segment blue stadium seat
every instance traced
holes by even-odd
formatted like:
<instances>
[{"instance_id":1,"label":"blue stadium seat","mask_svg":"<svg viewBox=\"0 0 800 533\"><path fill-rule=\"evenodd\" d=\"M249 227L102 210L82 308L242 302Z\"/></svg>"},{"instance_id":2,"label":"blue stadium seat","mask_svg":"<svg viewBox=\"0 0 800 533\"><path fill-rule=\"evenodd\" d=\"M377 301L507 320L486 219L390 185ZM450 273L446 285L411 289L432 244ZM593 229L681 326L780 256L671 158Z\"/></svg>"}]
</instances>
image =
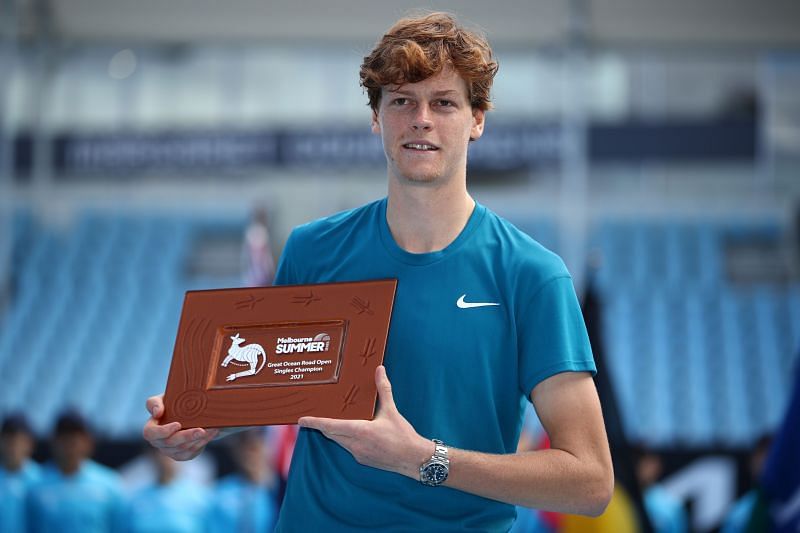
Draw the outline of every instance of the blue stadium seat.
<instances>
[{"instance_id":1,"label":"blue stadium seat","mask_svg":"<svg viewBox=\"0 0 800 533\"><path fill-rule=\"evenodd\" d=\"M0 330L0 365L4 386L0 392L0 413L33 405L37 409L28 409L34 429L41 434L48 432L57 413L66 407L75 407L91 415L100 432L115 437L138 437L145 414L143 408L145 397L163 391L185 290L194 284L207 287L232 285L239 280L207 278L199 282L187 279L185 267L194 234L219 229L242 232L245 222L242 218L192 217L173 215L127 215L95 210L81 213L71 230L63 234L36 224L31 217L18 217L13 234L12 266L15 280L15 297Z\"/></svg>"},{"instance_id":2,"label":"blue stadium seat","mask_svg":"<svg viewBox=\"0 0 800 533\"><path fill-rule=\"evenodd\" d=\"M738 221L609 220L599 224L590 242L603 254L602 268L595 277L602 295L606 296L604 325L607 362L622 410L625 427L630 439L662 446L746 446L778 422L788 390L786 378L800 348L800 288L795 284L788 287L769 285L747 288L737 287L726 280L724 257L726 243L733 239L760 236L775 238L780 227L773 223Z\"/></svg>"}]
</instances>

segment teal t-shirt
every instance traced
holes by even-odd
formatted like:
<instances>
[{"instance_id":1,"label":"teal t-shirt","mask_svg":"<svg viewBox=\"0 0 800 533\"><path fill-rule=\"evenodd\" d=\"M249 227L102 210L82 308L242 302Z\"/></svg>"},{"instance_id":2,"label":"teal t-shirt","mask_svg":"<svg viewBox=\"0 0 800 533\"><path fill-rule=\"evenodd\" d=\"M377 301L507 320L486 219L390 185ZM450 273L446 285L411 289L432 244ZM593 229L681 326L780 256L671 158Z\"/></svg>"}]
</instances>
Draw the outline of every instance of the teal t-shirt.
<instances>
[{"instance_id":1,"label":"teal t-shirt","mask_svg":"<svg viewBox=\"0 0 800 533\"><path fill-rule=\"evenodd\" d=\"M386 198L294 229L286 243L275 282L283 285L397 278L398 283L384 362L398 410L423 437L440 439L452 447L491 453L514 453L518 441L525 403L533 388L545 378L564 371L596 372L587 334L569 273L560 258L479 203L458 237L442 251L420 254L408 253L396 244L386 222ZM347 451L315 430L301 429L295 449L285 498L279 517L277 531L338 531L361 530L402 531L508 531L515 517L514 506L444 487L428 487L401 475L359 465Z\"/></svg>"},{"instance_id":2,"label":"teal t-shirt","mask_svg":"<svg viewBox=\"0 0 800 533\"><path fill-rule=\"evenodd\" d=\"M207 523L209 531L226 531L248 533L258 533L270 531L274 528L276 513L276 498L269 486L256 484L237 474L232 474L218 481L213 494L214 501L209 513Z\"/></svg>"},{"instance_id":3,"label":"teal t-shirt","mask_svg":"<svg viewBox=\"0 0 800 533\"><path fill-rule=\"evenodd\" d=\"M198 533L215 530L207 529L207 514L211 503L209 491L193 482L178 479L166 484L153 484L140 489L130 496L124 516L124 533Z\"/></svg>"},{"instance_id":4,"label":"teal t-shirt","mask_svg":"<svg viewBox=\"0 0 800 533\"><path fill-rule=\"evenodd\" d=\"M26 460L18 471L9 471L0 465L0 532L22 532L27 530L26 521L26 498L31 486L35 485L40 477L40 466L32 461Z\"/></svg>"},{"instance_id":5,"label":"teal t-shirt","mask_svg":"<svg viewBox=\"0 0 800 533\"><path fill-rule=\"evenodd\" d=\"M85 533L104 533L121 531L123 527L122 519L124 507L123 495L118 474L111 469L87 459L75 474L66 476L52 464L45 467L40 481L30 489L28 503L28 530L34 532Z\"/></svg>"}]
</instances>

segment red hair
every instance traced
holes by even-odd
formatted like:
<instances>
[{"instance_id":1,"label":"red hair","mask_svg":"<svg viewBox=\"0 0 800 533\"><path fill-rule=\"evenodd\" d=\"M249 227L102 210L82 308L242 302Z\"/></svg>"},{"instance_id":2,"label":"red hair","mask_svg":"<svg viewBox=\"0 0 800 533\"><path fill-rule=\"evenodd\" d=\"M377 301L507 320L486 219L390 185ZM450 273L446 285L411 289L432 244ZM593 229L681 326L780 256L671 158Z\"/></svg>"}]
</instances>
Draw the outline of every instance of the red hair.
<instances>
[{"instance_id":1,"label":"red hair","mask_svg":"<svg viewBox=\"0 0 800 533\"><path fill-rule=\"evenodd\" d=\"M370 106L376 114L380 103L382 86L395 86L422 81L440 72L449 63L468 84L470 106L485 111L491 109L490 90L498 67L486 38L481 34L460 26L451 14L436 12L424 16L401 19L384 35L369 55L365 57L360 70L360 83L367 91Z\"/></svg>"}]
</instances>

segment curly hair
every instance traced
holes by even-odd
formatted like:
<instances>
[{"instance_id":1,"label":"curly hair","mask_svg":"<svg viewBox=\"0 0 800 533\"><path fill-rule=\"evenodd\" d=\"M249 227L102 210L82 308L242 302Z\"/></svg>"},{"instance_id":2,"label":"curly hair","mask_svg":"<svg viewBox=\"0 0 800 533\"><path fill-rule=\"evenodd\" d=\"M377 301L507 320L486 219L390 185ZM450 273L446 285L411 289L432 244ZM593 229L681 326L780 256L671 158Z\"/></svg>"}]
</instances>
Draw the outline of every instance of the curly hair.
<instances>
[{"instance_id":1,"label":"curly hair","mask_svg":"<svg viewBox=\"0 0 800 533\"><path fill-rule=\"evenodd\" d=\"M403 18L388 30L369 55L365 57L360 70L360 85L366 89L370 107L377 113L380 102L382 87L391 85L395 86L422 81L440 72L449 63L467 83L470 103L473 108L486 111L492 108L489 92L498 67L486 38L481 34L460 26L452 14L435 12L419 17Z\"/></svg>"}]
</instances>

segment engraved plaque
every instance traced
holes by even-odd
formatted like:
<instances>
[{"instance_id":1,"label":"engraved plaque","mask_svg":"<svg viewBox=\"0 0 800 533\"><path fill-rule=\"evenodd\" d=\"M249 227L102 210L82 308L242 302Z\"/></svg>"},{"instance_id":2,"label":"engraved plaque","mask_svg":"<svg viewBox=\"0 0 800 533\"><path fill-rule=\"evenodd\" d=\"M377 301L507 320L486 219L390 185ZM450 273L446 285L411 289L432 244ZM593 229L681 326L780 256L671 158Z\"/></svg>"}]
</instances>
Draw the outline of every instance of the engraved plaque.
<instances>
[{"instance_id":1,"label":"engraved plaque","mask_svg":"<svg viewBox=\"0 0 800 533\"><path fill-rule=\"evenodd\" d=\"M164 399L166 409L161 423L177 421L184 427L224 427L297 423L299 417L308 415L348 419L372 419L377 394L373 373L383 360L397 280L371 281L273 287L190 291L186 293Z\"/></svg>"}]
</instances>

